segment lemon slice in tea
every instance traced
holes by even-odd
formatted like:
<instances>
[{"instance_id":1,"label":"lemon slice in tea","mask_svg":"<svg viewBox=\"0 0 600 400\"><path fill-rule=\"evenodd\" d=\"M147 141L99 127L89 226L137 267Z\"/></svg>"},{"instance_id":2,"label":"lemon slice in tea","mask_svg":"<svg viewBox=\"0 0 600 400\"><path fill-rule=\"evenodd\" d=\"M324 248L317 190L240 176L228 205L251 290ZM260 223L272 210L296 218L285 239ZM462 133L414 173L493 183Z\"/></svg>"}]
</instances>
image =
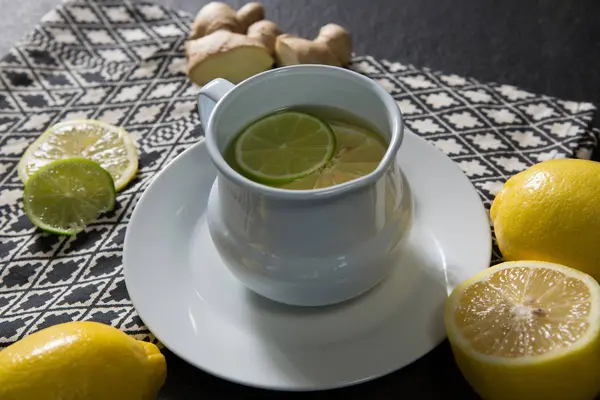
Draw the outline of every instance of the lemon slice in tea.
<instances>
[{"instance_id":1,"label":"lemon slice in tea","mask_svg":"<svg viewBox=\"0 0 600 400\"><path fill-rule=\"evenodd\" d=\"M600 389L600 285L590 276L574 269L553 263L530 261L504 262L487 269L456 287L448 300L445 315L445 322L449 340L459 368L469 383L486 400L513 400L562 399L585 400L594 398Z\"/></svg>"},{"instance_id":2,"label":"lemon slice in tea","mask_svg":"<svg viewBox=\"0 0 600 400\"><path fill-rule=\"evenodd\" d=\"M42 167L31 176L25 186L23 197L25 213L33 224L46 231L59 234L72 235L81 231L90 223L95 221L100 213L113 210L115 202L115 192L114 183L111 175L96 162L83 158L71 158L54 161Z\"/></svg>"},{"instance_id":3,"label":"lemon slice in tea","mask_svg":"<svg viewBox=\"0 0 600 400\"><path fill-rule=\"evenodd\" d=\"M26 151L20 161L18 171L21 180L26 183L30 176L43 166L55 160L76 157L84 157L96 162L111 174L117 191L121 190L134 178L138 168L138 155L133 138L123 129L110 124L94 120L73 120L59 123L54 125L44 132Z\"/></svg>"},{"instance_id":4,"label":"lemon slice in tea","mask_svg":"<svg viewBox=\"0 0 600 400\"><path fill-rule=\"evenodd\" d=\"M265 117L255 122L245 129L237 139L234 150L235 161L244 175L258 182L268 184L281 184L298 179L310 174L320 168L332 158L336 145L334 133L328 125L320 119L311 115L294 111L283 111Z\"/></svg>"},{"instance_id":5,"label":"lemon slice in tea","mask_svg":"<svg viewBox=\"0 0 600 400\"><path fill-rule=\"evenodd\" d=\"M359 178L373 172L377 167L385 154L387 147L380 137L368 130L340 122L330 122L329 124L336 137L336 149L333 157L328 163L318 170L303 178L282 186L287 189L306 190L324 188Z\"/></svg>"}]
</instances>

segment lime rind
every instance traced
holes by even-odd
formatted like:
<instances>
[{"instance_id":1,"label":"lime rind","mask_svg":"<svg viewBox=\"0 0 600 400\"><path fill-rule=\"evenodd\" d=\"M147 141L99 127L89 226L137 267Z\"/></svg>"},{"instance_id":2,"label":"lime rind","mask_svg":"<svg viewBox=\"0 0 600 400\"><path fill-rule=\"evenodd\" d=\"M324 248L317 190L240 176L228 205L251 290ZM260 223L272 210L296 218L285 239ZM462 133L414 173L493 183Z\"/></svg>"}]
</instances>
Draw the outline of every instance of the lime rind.
<instances>
[{"instance_id":1,"label":"lime rind","mask_svg":"<svg viewBox=\"0 0 600 400\"><path fill-rule=\"evenodd\" d=\"M18 176L25 185L30 176L43 166L56 160L81 157L89 159L98 163L112 175L117 193L122 190L135 176L139 166L137 149L134 140L125 129L113 125L102 121L81 119L64 121L53 125L41 134L25 151L18 164ZM67 128L72 128L84 132L86 126L105 133L98 136L99 140L88 144L87 149L80 149L70 152L65 148L73 145L73 143L59 143L55 145L47 145L62 131ZM98 149L107 142L103 138L113 134L120 144L118 147ZM96 154L90 151L95 145ZM126 168L120 168L122 164L126 164Z\"/></svg>"},{"instance_id":2,"label":"lime rind","mask_svg":"<svg viewBox=\"0 0 600 400\"><path fill-rule=\"evenodd\" d=\"M47 232L62 235L73 235L82 231L90 223L94 222L101 213L113 210L115 205L116 192L112 176L97 163L86 158L68 158L54 161L42 167L33 174L28 180L23 193L23 201L25 213L35 226Z\"/></svg>"},{"instance_id":3,"label":"lime rind","mask_svg":"<svg viewBox=\"0 0 600 400\"><path fill-rule=\"evenodd\" d=\"M237 139L234 148L235 161L244 175L257 182L272 185L285 184L307 176L326 165L334 157L336 146L336 140L334 132L328 124L319 118L309 114L293 111L284 111L279 113L269 115L254 122L243 131ZM264 173L265 168L271 173Z\"/></svg>"}]
</instances>

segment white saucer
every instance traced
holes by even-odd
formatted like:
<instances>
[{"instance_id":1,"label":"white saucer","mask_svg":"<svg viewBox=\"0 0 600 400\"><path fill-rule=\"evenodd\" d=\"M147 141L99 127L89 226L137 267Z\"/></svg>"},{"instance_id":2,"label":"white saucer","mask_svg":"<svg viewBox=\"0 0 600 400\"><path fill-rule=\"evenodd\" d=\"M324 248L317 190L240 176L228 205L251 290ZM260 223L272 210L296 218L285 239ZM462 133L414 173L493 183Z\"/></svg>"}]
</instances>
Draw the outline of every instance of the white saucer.
<instances>
[{"instance_id":1,"label":"white saucer","mask_svg":"<svg viewBox=\"0 0 600 400\"><path fill-rule=\"evenodd\" d=\"M461 281L488 267L491 253L491 236L486 212L473 186L455 164L441 152L411 132L407 132L397 158L412 188L415 204L415 221L409 237L409 249L387 280L360 298L336 306L321 308L299 308L277 304L256 295L243 287L222 263L210 238L205 218L208 195L216 174L202 141L180 155L157 176L142 196L132 216L125 238L124 261L127 288L137 311L152 332L173 352L193 365L219 377L255 387L286 390L317 390L345 386L379 377L407 365L436 347L445 337L442 314L448 290Z\"/></svg>"}]
</instances>

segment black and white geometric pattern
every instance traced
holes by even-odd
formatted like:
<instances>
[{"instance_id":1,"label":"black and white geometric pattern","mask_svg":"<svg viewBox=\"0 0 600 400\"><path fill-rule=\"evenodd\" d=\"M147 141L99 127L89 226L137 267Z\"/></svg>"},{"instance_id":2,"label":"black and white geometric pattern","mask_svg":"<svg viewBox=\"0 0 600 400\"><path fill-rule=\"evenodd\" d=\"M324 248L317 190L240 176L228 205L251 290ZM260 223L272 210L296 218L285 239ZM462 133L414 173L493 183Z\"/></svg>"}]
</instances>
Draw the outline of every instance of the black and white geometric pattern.
<instances>
[{"instance_id":1,"label":"black and white geometric pattern","mask_svg":"<svg viewBox=\"0 0 600 400\"><path fill-rule=\"evenodd\" d=\"M202 135L195 106L196 87L185 78L183 46L191 20L190 15L157 5L119 0L77 0L68 2L44 17L40 25L0 61L0 348L44 327L71 320L93 320L107 323L139 338L153 339L133 308L125 287L121 257L125 230L134 207L153 176L170 161ZM596 143L596 132L589 128L595 106L536 95L508 85L483 84L471 79L367 57L355 57L352 68L374 79L393 95L404 114L407 126L451 157L471 179L487 207L507 177L537 162L556 157L589 157ZM51 124L74 118L94 118L122 126L135 137L140 151L140 169L137 177L118 197L118 206L75 238L61 237L39 233L28 220L21 208L23 186L18 177L16 166L26 147Z\"/></svg>"}]
</instances>

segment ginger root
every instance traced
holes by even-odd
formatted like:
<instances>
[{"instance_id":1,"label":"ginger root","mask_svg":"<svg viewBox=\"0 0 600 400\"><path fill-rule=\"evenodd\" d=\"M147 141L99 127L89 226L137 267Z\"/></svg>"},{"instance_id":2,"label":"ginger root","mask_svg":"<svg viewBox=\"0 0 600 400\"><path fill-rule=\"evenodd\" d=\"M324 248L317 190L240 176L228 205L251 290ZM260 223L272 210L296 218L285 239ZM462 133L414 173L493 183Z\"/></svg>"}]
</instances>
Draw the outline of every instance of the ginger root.
<instances>
[{"instance_id":1,"label":"ginger root","mask_svg":"<svg viewBox=\"0 0 600 400\"><path fill-rule=\"evenodd\" d=\"M272 68L276 60L279 66L302 64L323 64L344 67L350 62L352 49L350 34L341 26L334 24L323 25L314 41L296 36L282 33L274 22L266 20L263 6L257 2L248 3L236 11L224 2L212 1L205 6L196 14L185 48L187 63L187 74L190 80L198 85L203 85L216 78L224 78L234 83L238 83L254 75Z\"/></svg>"},{"instance_id":2,"label":"ginger root","mask_svg":"<svg viewBox=\"0 0 600 400\"><path fill-rule=\"evenodd\" d=\"M329 24L322 27L317 38L311 41L297 36L287 34L279 35L276 40L275 49L275 54L278 66L284 66L300 64L322 64L336 66L345 66L350 62L352 49L351 40L349 32L342 27L336 24Z\"/></svg>"},{"instance_id":3,"label":"ginger root","mask_svg":"<svg viewBox=\"0 0 600 400\"><path fill-rule=\"evenodd\" d=\"M194 21L188 41L185 46L187 62L187 74L191 81L199 85L203 85L216 78L223 78L236 83L256 74L270 69L274 65L273 50L273 45L268 46L263 41L271 38L266 34L260 34L261 30L254 29L255 37L243 34L255 24L261 22L264 17L264 8L258 3L249 3L236 12L226 4L219 2L211 2L202 8L198 13Z\"/></svg>"}]
</instances>

